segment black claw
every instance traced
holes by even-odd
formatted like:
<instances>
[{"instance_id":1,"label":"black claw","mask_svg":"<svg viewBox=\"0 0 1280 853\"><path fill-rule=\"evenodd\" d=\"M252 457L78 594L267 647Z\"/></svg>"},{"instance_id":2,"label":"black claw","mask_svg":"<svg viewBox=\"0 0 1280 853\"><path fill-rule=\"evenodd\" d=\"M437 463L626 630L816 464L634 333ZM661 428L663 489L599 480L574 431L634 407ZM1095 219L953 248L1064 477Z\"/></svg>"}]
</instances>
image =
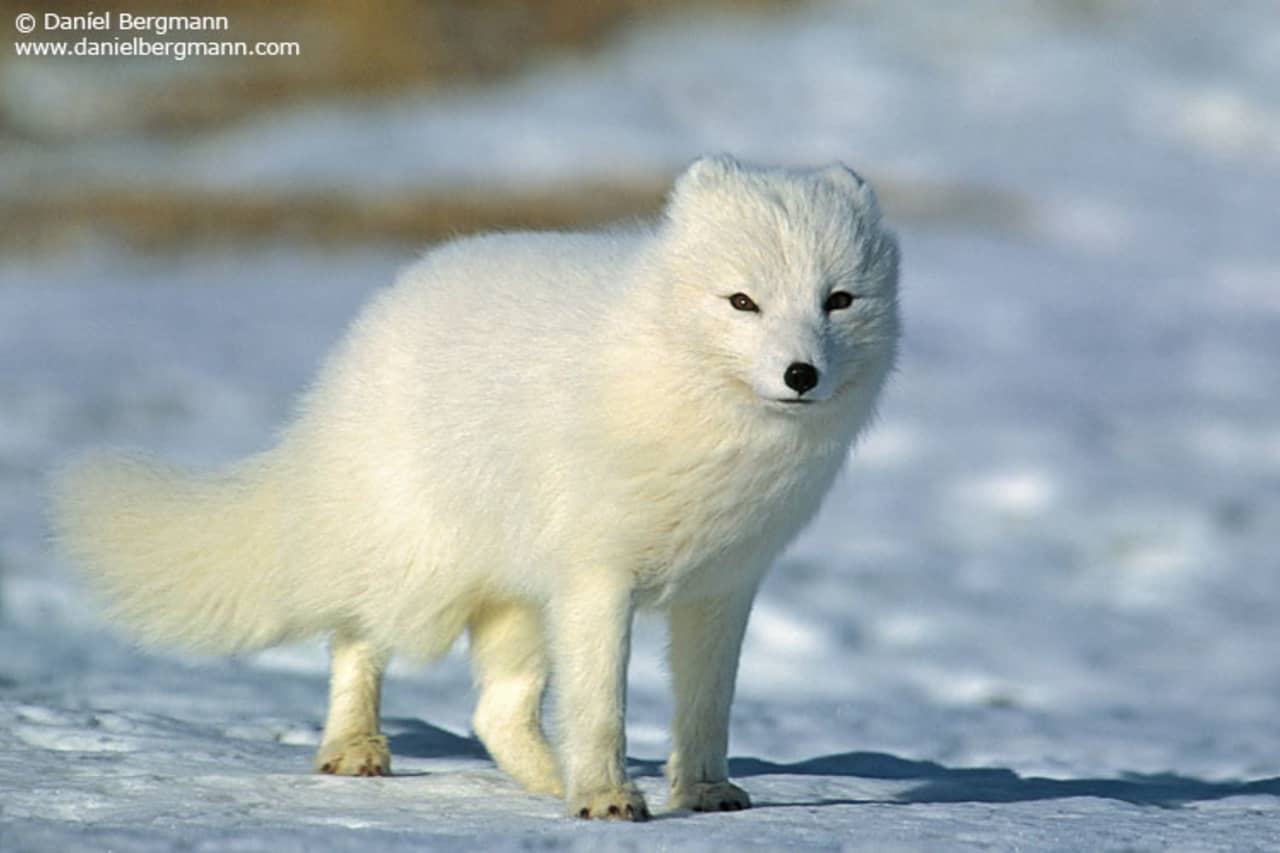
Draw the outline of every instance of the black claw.
<instances>
[{"instance_id":1,"label":"black claw","mask_svg":"<svg viewBox=\"0 0 1280 853\"><path fill-rule=\"evenodd\" d=\"M608 815L613 816L619 816L621 813L620 807L615 804L611 804L608 808Z\"/></svg>"},{"instance_id":2,"label":"black claw","mask_svg":"<svg viewBox=\"0 0 1280 853\"><path fill-rule=\"evenodd\" d=\"M591 815L589 807L583 807L578 813L578 817L584 819L589 819Z\"/></svg>"}]
</instances>

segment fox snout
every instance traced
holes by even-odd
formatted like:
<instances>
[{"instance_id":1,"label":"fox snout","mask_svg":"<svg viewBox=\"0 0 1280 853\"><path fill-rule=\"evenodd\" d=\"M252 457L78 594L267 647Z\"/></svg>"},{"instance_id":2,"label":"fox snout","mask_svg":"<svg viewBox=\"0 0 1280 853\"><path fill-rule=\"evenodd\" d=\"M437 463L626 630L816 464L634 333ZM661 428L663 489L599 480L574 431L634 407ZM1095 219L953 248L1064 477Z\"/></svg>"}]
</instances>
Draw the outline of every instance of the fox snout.
<instances>
[{"instance_id":1,"label":"fox snout","mask_svg":"<svg viewBox=\"0 0 1280 853\"><path fill-rule=\"evenodd\" d=\"M793 362L786 369L783 377L785 385L795 391L798 395L802 395L818 385L820 377L818 369L808 362Z\"/></svg>"}]
</instances>

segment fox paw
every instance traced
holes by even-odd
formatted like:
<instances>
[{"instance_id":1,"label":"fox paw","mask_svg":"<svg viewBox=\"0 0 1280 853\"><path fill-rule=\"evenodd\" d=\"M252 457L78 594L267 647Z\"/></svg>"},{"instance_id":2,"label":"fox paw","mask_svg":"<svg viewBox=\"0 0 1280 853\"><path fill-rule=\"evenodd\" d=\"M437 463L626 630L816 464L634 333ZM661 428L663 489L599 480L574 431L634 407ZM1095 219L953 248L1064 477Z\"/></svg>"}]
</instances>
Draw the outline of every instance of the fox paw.
<instances>
[{"instance_id":1,"label":"fox paw","mask_svg":"<svg viewBox=\"0 0 1280 853\"><path fill-rule=\"evenodd\" d=\"M651 816L643 796L635 786L629 785L605 789L584 795L571 797L569 801L569 814L579 818L641 822L649 820Z\"/></svg>"},{"instance_id":2,"label":"fox paw","mask_svg":"<svg viewBox=\"0 0 1280 853\"><path fill-rule=\"evenodd\" d=\"M361 735L342 740L322 744L314 761L315 772L326 774L369 777L390 775L390 754L385 736L377 735Z\"/></svg>"},{"instance_id":3,"label":"fox paw","mask_svg":"<svg viewBox=\"0 0 1280 853\"><path fill-rule=\"evenodd\" d=\"M674 787L669 800L669 809L689 809L702 812L727 811L738 811L751 807L750 798L743 789L727 781L716 782L696 782Z\"/></svg>"}]
</instances>

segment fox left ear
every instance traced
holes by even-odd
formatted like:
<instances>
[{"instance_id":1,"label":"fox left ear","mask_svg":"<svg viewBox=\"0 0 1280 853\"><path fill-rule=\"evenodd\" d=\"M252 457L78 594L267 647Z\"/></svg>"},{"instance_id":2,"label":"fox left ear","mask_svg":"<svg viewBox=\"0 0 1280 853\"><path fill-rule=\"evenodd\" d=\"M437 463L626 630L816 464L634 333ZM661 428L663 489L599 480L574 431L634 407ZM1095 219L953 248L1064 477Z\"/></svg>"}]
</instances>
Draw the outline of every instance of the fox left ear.
<instances>
[{"instance_id":1,"label":"fox left ear","mask_svg":"<svg viewBox=\"0 0 1280 853\"><path fill-rule=\"evenodd\" d=\"M867 182L852 169L842 163L837 162L822 168L820 174L834 184L847 187L851 190L856 192L862 189Z\"/></svg>"},{"instance_id":2,"label":"fox left ear","mask_svg":"<svg viewBox=\"0 0 1280 853\"><path fill-rule=\"evenodd\" d=\"M835 163L820 170L819 175L831 184L847 192L860 202L865 209L875 213L879 212L878 200L874 191L869 182L852 169L841 163Z\"/></svg>"}]
</instances>

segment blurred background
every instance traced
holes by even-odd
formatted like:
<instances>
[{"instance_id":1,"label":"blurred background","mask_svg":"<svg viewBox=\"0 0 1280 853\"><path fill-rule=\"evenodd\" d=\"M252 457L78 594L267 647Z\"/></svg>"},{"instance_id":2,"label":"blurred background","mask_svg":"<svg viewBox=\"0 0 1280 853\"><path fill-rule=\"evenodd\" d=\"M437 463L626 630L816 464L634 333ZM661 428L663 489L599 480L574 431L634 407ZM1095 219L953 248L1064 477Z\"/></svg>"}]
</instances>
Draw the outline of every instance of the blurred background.
<instances>
[{"instance_id":1,"label":"blurred background","mask_svg":"<svg viewBox=\"0 0 1280 853\"><path fill-rule=\"evenodd\" d=\"M674 0L386 2L363 7L335 2L174 4L143 1L114 8L134 15L197 14L226 16L228 29L210 32L45 29L46 16L102 15L114 4L52 3L37 9L38 28L22 41L88 42L213 40L297 45L297 55L269 57L39 57L8 52L0 59L0 139L3 146L0 238L7 247L61 249L101 238L156 252L216 242L291 240L352 244L386 241L416 244L452 233L488 227L570 227L654 211L672 170L703 151L728 149L770 160L800 163L844 157L881 173L900 216L991 220L1016 228L1020 200L975 176L915 163L883 142L911 135L911 128L881 126L920 107L889 102L886 73L944 77L962 55L1003 34L1026 39L1045 26L1083 35L1125 17L1116 4L1055 2L985 12L1001 20L992 34L944 5L907 14L873 2L836 6L768 0ZM0 17L8 25L31 4L4 0ZM885 50L901 52L896 63L883 68Z\"/></svg>"},{"instance_id":2,"label":"blurred background","mask_svg":"<svg viewBox=\"0 0 1280 853\"><path fill-rule=\"evenodd\" d=\"M903 242L904 355L881 417L824 510L765 586L748 641L735 742L782 761L860 746L947 763L977 763L1058 775L1170 771L1249 778L1280 769L1274 717L1280 690L1280 547L1280 14L1273 0L1040 0L950 2L723 0L341 2L62 3L1 0L0 23L16 46L0 51L0 636L0 689L107 698L140 662L111 640L45 543L40 494L49 467L98 444L139 446L182 462L215 466L265 446L358 306L431 242L485 228L573 228L656 213L672 175L704 151L790 166L841 160L873 179ZM227 15L226 32L145 34L151 40L296 42L298 56L127 59L17 56L17 42L122 38L120 31L17 34L12 24L22 12L80 15L106 12ZM638 752L661 754L662 677L656 640L635 662ZM253 666L302 674L308 695L322 696L323 653L316 648L265 654ZM402 709L465 732L463 701ZM414 683L467 685L457 660Z\"/></svg>"}]
</instances>

